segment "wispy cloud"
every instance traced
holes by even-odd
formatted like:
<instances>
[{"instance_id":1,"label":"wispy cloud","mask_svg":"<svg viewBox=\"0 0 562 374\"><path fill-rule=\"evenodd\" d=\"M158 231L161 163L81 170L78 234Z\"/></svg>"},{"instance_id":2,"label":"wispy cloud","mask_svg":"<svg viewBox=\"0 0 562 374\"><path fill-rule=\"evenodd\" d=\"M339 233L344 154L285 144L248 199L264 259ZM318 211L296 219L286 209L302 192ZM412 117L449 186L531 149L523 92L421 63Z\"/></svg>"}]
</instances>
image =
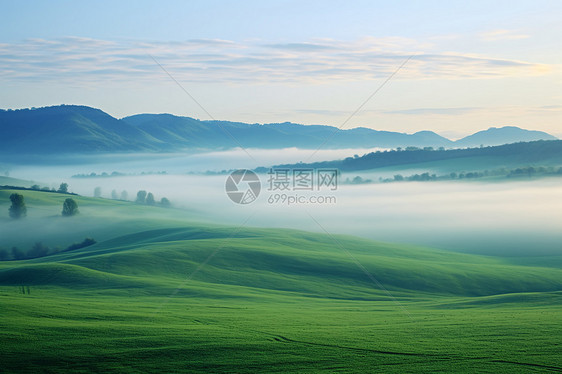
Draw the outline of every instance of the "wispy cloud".
<instances>
[{"instance_id":1,"label":"wispy cloud","mask_svg":"<svg viewBox=\"0 0 562 374\"><path fill-rule=\"evenodd\" d=\"M498 30L494 30L483 32L479 34L480 39L486 41L499 41L510 40L525 39L531 37L526 34L519 33L513 30L500 29Z\"/></svg>"},{"instance_id":2,"label":"wispy cloud","mask_svg":"<svg viewBox=\"0 0 562 374\"><path fill-rule=\"evenodd\" d=\"M477 107L454 107L452 108L419 108L396 110L385 111L382 113L387 114L414 115L416 116L423 115L459 115L476 112L483 110L485 108Z\"/></svg>"},{"instance_id":3,"label":"wispy cloud","mask_svg":"<svg viewBox=\"0 0 562 374\"><path fill-rule=\"evenodd\" d=\"M153 56L179 80L194 82L242 83L284 82L293 83L320 83L337 80L344 81L358 81L384 78L411 55L416 55L396 78L413 80L443 78L449 79L518 77L544 74L550 72L551 66L525 61L493 58L486 56L449 52L445 53L431 52L433 46L411 39L398 37L380 38L365 38L350 42L327 39L281 44L263 44L258 41L241 43L226 40L202 39L171 42L136 41L127 40L113 41L73 37L52 40L32 39L17 43L0 43L0 81L10 81L102 82L106 80L121 82L135 82L160 79L162 72L149 56Z\"/></svg>"},{"instance_id":4,"label":"wispy cloud","mask_svg":"<svg viewBox=\"0 0 562 374\"><path fill-rule=\"evenodd\" d=\"M292 111L292 112L305 114L309 114L325 116L341 116L350 115L350 111L348 109L347 111L343 110L323 109L316 109L308 108L306 109L297 109ZM373 111L364 111L361 113L371 112Z\"/></svg>"},{"instance_id":5,"label":"wispy cloud","mask_svg":"<svg viewBox=\"0 0 562 374\"><path fill-rule=\"evenodd\" d=\"M309 51L315 52L316 51L336 50L339 49L335 46L323 44L315 43L287 43L283 44L270 44L265 46L275 49L290 51L304 52Z\"/></svg>"},{"instance_id":6,"label":"wispy cloud","mask_svg":"<svg viewBox=\"0 0 562 374\"><path fill-rule=\"evenodd\" d=\"M562 112L562 105L524 106L526 107L507 105L502 106L474 107L438 107L432 108L428 107L420 108L406 108L402 109L378 111L378 113L385 114L412 115L453 115L476 114L482 113L486 114L495 113L512 113L517 115L540 114L540 113L545 114Z\"/></svg>"}]
</instances>

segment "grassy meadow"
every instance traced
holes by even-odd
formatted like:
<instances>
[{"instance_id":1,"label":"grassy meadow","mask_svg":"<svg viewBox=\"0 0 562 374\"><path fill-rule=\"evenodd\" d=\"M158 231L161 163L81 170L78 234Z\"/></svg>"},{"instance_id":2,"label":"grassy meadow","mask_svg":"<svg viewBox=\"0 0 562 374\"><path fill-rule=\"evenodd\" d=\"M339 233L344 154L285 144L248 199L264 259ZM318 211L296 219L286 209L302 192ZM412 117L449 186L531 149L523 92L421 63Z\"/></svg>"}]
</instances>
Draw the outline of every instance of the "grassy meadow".
<instances>
[{"instance_id":1,"label":"grassy meadow","mask_svg":"<svg viewBox=\"0 0 562 374\"><path fill-rule=\"evenodd\" d=\"M562 372L562 270L555 261L519 261L509 258L475 255L406 245L383 243L347 236L333 236L286 229L270 229L213 225L190 220L190 211L138 205L130 202L75 196L81 213L73 218L59 216L66 194L21 190L28 207L28 217L17 222L2 214L2 248L27 248L39 241L52 248L62 249L89 236L97 241L95 245L33 259L0 261L0 372L110 372L430 372ZM7 213L11 190L0 190L0 211Z\"/></svg>"}]
</instances>

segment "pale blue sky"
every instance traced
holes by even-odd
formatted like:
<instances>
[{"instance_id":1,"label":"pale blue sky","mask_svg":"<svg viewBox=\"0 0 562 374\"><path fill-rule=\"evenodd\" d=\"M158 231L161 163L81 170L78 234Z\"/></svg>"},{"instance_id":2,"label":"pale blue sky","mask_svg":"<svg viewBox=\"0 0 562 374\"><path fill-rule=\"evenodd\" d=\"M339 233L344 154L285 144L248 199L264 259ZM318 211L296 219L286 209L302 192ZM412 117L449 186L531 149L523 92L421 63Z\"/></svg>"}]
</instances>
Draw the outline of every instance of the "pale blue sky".
<instances>
[{"instance_id":1,"label":"pale blue sky","mask_svg":"<svg viewBox=\"0 0 562 374\"><path fill-rule=\"evenodd\" d=\"M98 107L117 117L143 112L167 112L205 119L209 118L149 57L154 57L217 119L263 122L287 121L339 125L409 56L415 55L385 88L347 125L408 132L430 129L453 138L491 126L512 125L543 130L562 136L561 58L562 54L562 2L558 1L319 1L315 2L291 1L0 1L2 18L0 25L0 108L14 108L72 103Z\"/></svg>"}]
</instances>

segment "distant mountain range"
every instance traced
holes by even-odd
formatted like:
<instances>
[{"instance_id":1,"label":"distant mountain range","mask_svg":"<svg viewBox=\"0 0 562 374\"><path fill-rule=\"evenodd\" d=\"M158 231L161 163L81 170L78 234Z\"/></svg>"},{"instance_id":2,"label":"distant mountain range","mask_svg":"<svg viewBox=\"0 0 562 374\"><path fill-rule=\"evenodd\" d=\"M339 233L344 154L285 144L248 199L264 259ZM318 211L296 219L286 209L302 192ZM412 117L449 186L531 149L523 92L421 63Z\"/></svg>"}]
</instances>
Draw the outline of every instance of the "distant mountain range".
<instances>
[{"instance_id":1,"label":"distant mountain range","mask_svg":"<svg viewBox=\"0 0 562 374\"><path fill-rule=\"evenodd\" d=\"M295 123L252 124L223 121L205 121L168 114L141 114L117 119L98 109L85 106L63 105L34 109L0 110L0 153L23 154L49 154L115 152L165 152L185 150L228 149L237 147L254 148L278 148L297 147L306 149L327 148L356 148L439 147L452 148L494 145L526 141L557 139L545 132L525 130L515 127L491 128L456 141L452 141L431 131L422 131L412 134L375 130L361 127L347 130L340 130L331 126L293 124Z\"/></svg>"}]
</instances>

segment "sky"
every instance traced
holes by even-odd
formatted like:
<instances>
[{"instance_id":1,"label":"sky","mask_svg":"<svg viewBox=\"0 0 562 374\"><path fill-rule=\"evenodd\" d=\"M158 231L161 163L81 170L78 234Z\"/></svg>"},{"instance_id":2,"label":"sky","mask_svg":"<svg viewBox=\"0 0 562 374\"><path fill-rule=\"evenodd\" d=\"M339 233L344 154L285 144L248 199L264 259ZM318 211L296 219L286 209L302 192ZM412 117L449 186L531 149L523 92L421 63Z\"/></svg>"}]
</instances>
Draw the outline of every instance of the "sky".
<instances>
[{"instance_id":1,"label":"sky","mask_svg":"<svg viewBox=\"0 0 562 374\"><path fill-rule=\"evenodd\" d=\"M214 1L0 1L0 108L9 109L65 104L80 104L99 108L118 118L139 113L169 113L197 118L263 123L291 121L306 124L325 124L346 128L361 127L411 133L423 130L431 130L453 139L494 126L512 126L545 131L562 138L562 1Z\"/></svg>"}]
</instances>

